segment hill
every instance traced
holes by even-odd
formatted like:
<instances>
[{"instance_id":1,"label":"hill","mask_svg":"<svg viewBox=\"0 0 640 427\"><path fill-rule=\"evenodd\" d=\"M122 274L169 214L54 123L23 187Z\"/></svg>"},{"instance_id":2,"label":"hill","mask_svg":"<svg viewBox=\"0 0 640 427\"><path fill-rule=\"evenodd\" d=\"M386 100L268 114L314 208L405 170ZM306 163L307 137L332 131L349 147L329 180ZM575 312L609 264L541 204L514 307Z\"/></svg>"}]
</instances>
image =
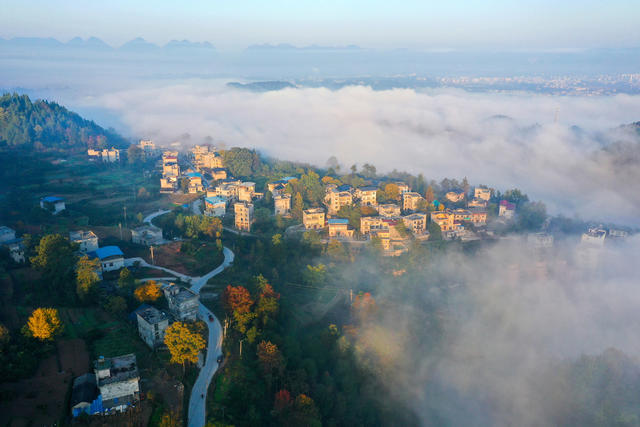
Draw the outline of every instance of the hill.
<instances>
[{"instance_id":1,"label":"hill","mask_svg":"<svg viewBox=\"0 0 640 427\"><path fill-rule=\"evenodd\" d=\"M29 146L38 149L70 149L75 150L113 146L121 148L127 147L129 143L123 138L114 132L102 128L92 121L86 120L56 103L42 100L32 101L27 95L5 94L0 97L0 146L23 147Z\"/></svg>"}]
</instances>

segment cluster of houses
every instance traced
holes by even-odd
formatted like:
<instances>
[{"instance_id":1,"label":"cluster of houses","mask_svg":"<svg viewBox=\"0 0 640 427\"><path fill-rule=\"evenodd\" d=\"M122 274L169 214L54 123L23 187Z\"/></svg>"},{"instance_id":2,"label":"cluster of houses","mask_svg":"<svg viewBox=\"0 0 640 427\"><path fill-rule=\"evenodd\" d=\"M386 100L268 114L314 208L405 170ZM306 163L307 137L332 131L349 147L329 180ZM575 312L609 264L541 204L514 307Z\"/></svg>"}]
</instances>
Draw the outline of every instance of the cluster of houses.
<instances>
[{"instance_id":1,"label":"cluster of houses","mask_svg":"<svg viewBox=\"0 0 640 427\"><path fill-rule=\"evenodd\" d=\"M100 161L104 163L116 163L120 161L120 150L116 148L112 147L111 148L99 150L92 149L88 149L87 153L90 159L94 161Z\"/></svg>"}]
</instances>

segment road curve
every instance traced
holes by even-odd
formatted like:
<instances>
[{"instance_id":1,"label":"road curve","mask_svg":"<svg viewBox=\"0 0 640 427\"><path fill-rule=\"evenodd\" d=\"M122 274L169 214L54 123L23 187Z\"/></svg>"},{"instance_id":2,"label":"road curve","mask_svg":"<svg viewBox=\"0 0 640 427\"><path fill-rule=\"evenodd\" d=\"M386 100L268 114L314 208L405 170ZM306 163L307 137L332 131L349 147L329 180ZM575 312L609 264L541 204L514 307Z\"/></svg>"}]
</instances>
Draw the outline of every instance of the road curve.
<instances>
[{"instance_id":1,"label":"road curve","mask_svg":"<svg viewBox=\"0 0 640 427\"><path fill-rule=\"evenodd\" d=\"M200 318L208 325L208 344L204 363L194 384L189 401L188 416L188 427L204 427L206 419L206 398L209 385L218 367L217 358L221 353L222 339L222 327L215 315L200 302L199 307ZM143 258L131 258L125 259L125 265L129 266L138 260L142 266L155 268L165 271L191 283L191 289L198 293L208 280L223 271L233 263L235 255L229 248L223 247L224 260L217 268L200 277L191 277L157 265L149 265ZM171 211L169 210L160 210L145 217L143 222L153 225L151 221L156 217Z\"/></svg>"}]
</instances>

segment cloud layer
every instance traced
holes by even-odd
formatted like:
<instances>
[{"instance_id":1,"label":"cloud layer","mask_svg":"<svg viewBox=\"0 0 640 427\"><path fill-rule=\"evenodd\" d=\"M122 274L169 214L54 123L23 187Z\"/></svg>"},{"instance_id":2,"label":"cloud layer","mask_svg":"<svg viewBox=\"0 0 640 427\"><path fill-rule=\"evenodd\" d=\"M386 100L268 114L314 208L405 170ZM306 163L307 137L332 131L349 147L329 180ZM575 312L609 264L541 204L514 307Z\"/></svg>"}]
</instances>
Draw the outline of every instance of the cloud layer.
<instances>
[{"instance_id":1,"label":"cloud layer","mask_svg":"<svg viewBox=\"0 0 640 427\"><path fill-rule=\"evenodd\" d=\"M640 119L640 97L622 95L610 97L557 97L527 94L472 94L461 91L417 92L413 90L374 91L366 87L349 87L336 91L325 89L289 89L275 92L259 93L222 89L200 81L193 81L186 84L116 92L81 101L84 105L107 108L121 117L130 134L154 138L159 144L180 140L187 145L199 144L208 136L229 146L249 146L279 158L322 164L333 154L345 165L372 163L382 172L395 169L424 174L428 179L468 176L472 183L482 183L501 189L519 187L537 199L543 199L553 212L576 213L585 218L634 222L640 212L640 193L629 187L640 178L637 158L629 163L629 149L637 153L637 144L629 134L610 129ZM601 152L602 146L621 140L627 141L626 154Z\"/></svg>"}]
</instances>

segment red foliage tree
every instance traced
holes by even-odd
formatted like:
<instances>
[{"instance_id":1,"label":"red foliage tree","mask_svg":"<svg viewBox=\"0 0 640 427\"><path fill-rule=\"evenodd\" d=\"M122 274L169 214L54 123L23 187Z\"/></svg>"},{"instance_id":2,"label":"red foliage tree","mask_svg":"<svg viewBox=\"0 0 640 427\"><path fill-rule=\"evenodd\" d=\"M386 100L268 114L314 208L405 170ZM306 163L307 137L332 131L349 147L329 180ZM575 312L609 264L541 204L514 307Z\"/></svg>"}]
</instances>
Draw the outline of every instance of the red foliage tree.
<instances>
[{"instance_id":1,"label":"red foliage tree","mask_svg":"<svg viewBox=\"0 0 640 427\"><path fill-rule=\"evenodd\" d=\"M248 313L250 310L254 302L251 298L249 291L243 286L235 286L228 285L224 292L223 301L225 308L228 312L236 312L240 314Z\"/></svg>"},{"instance_id":2,"label":"red foliage tree","mask_svg":"<svg viewBox=\"0 0 640 427\"><path fill-rule=\"evenodd\" d=\"M285 389L278 391L275 395L274 410L280 412L290 407L293 402L290 393Z\"/></svg>"}]
</instances>

